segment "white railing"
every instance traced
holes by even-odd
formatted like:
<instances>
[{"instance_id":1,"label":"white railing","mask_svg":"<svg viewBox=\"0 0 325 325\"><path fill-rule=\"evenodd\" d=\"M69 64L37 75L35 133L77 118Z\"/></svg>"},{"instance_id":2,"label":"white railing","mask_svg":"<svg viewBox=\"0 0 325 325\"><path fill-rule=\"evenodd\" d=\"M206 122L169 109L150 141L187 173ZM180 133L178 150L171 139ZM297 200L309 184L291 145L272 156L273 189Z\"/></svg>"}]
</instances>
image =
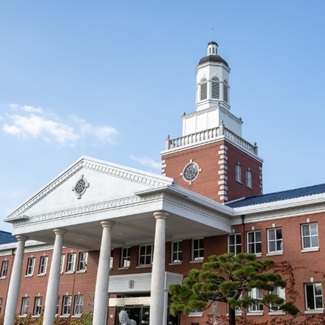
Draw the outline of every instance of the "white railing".
<instances>
[{"instance_id":1,"label":"white railing","mask_svg":"<svg viewBox=\"0 0 325 325\"><path fill-rule=\"evenodd\" d=\"M207 130L194 133L173 139L168 136L166 143L166 150L170 150L183 147L188 145L197 144L208 140L212 140L217 138L221 136L225 137L249 151L257 155L258 155L258 148L256 143L253 145L242 138L233 132L226 128L222 123L219 127L213 128Z\"/></svg>"}]
</instances>

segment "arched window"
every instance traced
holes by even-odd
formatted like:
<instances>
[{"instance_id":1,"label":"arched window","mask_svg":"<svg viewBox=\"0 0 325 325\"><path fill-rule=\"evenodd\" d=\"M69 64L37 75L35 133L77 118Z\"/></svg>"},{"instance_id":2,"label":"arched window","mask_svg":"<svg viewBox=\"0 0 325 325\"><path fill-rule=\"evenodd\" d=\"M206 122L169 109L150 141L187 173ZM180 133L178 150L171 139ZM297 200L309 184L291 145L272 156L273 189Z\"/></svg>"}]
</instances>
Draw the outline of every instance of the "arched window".
<instances>
[{"instance_id":1,"label":"arched window","mask_svg":"<svg viewBox=\"0 0 325 325\"><path fill-rule=\"evenodd\" d=\"M212 78L212 98L219 99L220 97L220 84L219 80L216 76Z\"/></svg>"},{"instance_id":2,"label":"arched window","mask_svg":"<svg viewBox=\"0 0 325 325\"><path fill-rule=\"evenodd\" d=\"M223 94L223 98L225 102L228 102L229 98L228 97L228 85L227 80L224 80Z\"/></svg>"},{"instance_id":3,"label":"arched window","mask_svg":"<svg viewBox=\"0 0 325 325\"><path fill-rule=\"evenodd\" d=\"M207 99L207 80L204 78L201 79L200 95L200 100L204 100Z\"/></svg>"}]
</instances>

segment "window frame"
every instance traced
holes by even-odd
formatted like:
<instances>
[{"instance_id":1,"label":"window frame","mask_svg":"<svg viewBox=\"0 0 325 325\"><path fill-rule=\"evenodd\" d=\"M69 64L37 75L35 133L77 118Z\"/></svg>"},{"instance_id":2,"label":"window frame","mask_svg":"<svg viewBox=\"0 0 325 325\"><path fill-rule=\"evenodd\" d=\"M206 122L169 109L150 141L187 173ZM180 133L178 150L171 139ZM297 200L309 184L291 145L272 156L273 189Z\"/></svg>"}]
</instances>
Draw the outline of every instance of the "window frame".
<instances>
[{"instance_id":1,"label":"window frame","mask_svg":"<svg viewBox=\"0 0 325 325\"><path fill-rule=\"evenodd\" d=\"M123 247L121 248L120 263L120 268L129 268L131 263L131 248L129 247Z\"/></svg>"},{"instance_id":2,"label":"window frame","mask_svg":"<svg viewBox=\"0 0 325 325\"><path fill-rule=\"evenodd\" d=\"M40 316L42 312L42 296L38 296L36 297L35 297L34 301L33 316Z\"/></svg>"},{"instance_id":3,"label":"window frame","mask_svg":"<svg viewBox=\"0 0 325 325\"><path fill-rule=\"evenodd\" d=\"M200 84L200 101L207 100L208 98L208 82L206 78L202 78Z\"/></svg>"},{"instance_id":4,"label":"window frame","mask_svg":"<svg viewBox=\"0 0 325 325\"><path fill-rule=\"evenodd\" d=\"M3 303L3 299L4 298L0 297L0 312L1 314Z\"/></svg>"},{"instance_id":5,"label":"window frame","mask_svg":"<svg viewBox=\"0 0 325 325\"><path fill-rule=\"evenodd\" d=\"M309 223L301 224L301 235L302 251L315 251L319 250L319 240L318 223L316 222L313 222ZM304 239L305 239L308 238L310 242L310 246L309 247L305 247ZM316 234L312 234L311 227L312 226L313 226L316 225ZM303 229L308 226L308 230L309 234L308 235L304 235L304 233ZM317 246L314 246L313 243L313 238L314 238L317 237Z\"/></svg>"},{"instance_id":6,"label":"window frame","mask_svg":"<svg viewBox=\"0 0 325 325\"><path fill-rule=\"evenodd\" d=\"M242 234L240 233L233 233L228 235L228 253L233 253L236 255L242 252ZM230 239L233 237L234 239L232 244ZM238 237L240 240L239 244L238 242ZM233 247L233 250L229 249L232 247ZM238 252L238 248L240 248L239 250Z\"/></svg>"},{"instance_id":7,"label":"window frame","mask_svg":"<svg viewBox=\"0 0 325 325\"><path fill-rule=\"evenodd\" d=\"M275 286L272 291L268 292L271 293L269 294L276 295L281 298L285 300L285 288L282 288L278 286ZM272 314L277 314L281 313L282 314L284 313L282 309L278 307L281 307L275 303L273 306L271 302L269 305L269 313Z\"/></svg>"},{"instance_id":8,"label":"window frame","mask_svg":"<svg viewBox=\"0 0 325 325\"><path fill-rule=\"evenodd\" d=\"M88 256L88 252L86 251L81 251L83 252L79 252L78 256L78 260L77 271L80 272L86 272L87 270Z\"/></svg>"},{"instance_id":9,"label":"window frame","mask_svg":"<svg viewBox=\"0 0 325 325\"><path fill-rule=\"evenodd\" d=\"M45 275L47 271L48 257L48 256L43 255L45 256L41 256L40 259L39 266L38 275Z\"/></svg>"},{"instance_id":10,"label":"window frame","mask_svg":"<svg viewBox=\"0 0 325 325\"><path fill-rule=\"evenodd\" d=\"M70 252L72 253L68 253L67 257L66 268L66 273L73 273L75 271L76 257L76 253L74 252Z\"/></svg>"},{"instance_id":11,"label":"window frame","mask_svg":"<svg viewBox=\"0 0 325 325\"><path fill-rule=\"evenodd\" d=\"M229 103L229 89L227 80L224 80L223 83L223 100L227 103Z\"/></svg>"},{"instance_id":12,"label":"window frame","mask_svg":"<svg viewBox=\"0 0 325 325\"><path fill-rule=\"evenodd\" d=\"M268 255L279 255L283 254L283 238L282 227L276 227L268 229L267 230ZM278 238L278 231L281 230L281 238ZM271 243L274 243L274 250L271 250ZM274 238L270 238L271 236L269 235L273 232L274 234ZM279 243L280 243L281 249L279 249L277 248Z\"/></svg>"},{"instance_id":13,"label":"window frame","mask_svg":"<svg viewBox=\"0 0 325 325\"><path fill-rule=\"evenodd\" d=\"M139 246L138 265L139 266L152 266L153 259L154 245L152 244L144 244ZM142 249L144 249L144 252L141 252Z\"/></svg>"},{"instance_id":14,"label":"window frame","mask_svg":"<svg viewBox=\"0 0 325 325\"><path fill-rule=\"evenodd\" d=\"M240 163L236 163L235 166L235 178L236 182L241 183L242 183L242 167Z\"/></svg>"},{"instance_id":15,"label":"window frame","mask_svg":"<svg viewBox=\"0 0 325 325\"><path fill-rule=\"evenodd\" d=\"M79 316L82 315L84 299L84 296L81 294L77 294L79 295L75 295L74 298L73 315Z\"/></svg>"},{"instance_id":16,"label":"window frame","mask_svg":"<svg viewBox=\"0 0 325 325\"><path fill-rule=\"evenodd\" d=\"M28 296L24 296L26 297L22 297L21 307L20 312L20 316L24 316L28 315L28 311L29 307L30 297Z\"/></svg>"},{"instance_id":17,"label":"window frame","mask_svg":"<svg viewBox=\"0 0 325 325\"><path fill-rule=\"evenodd\" d=\"M0 277L1 278L6 278L8 274L9 264L9 260L3 260L1 264Z\"/></svg>"},{"instance_id":18,"label":"window frame","mask_svg":"<svg viewBox=\"0 0 325 325\"><path fill-rule=\"evenodd\" d=\"M204 259L204 239L203 237L201 238L196 238L192 239L191 254L191 260L194 261L203 261Z\"/></svg>"},{"instance_id":19,"label":"window frame","mask_svg":"<svg viewBox=\"0 0 325 325\"><path fill-rule=\"evenodd\" d=\"M252 176L252 171L249 169L247 169L246 172L246 186L250 188L254 187L251 185L253 185Z\"/></svg>"},{"instance_id":20,"label":"window frame","mask_svg":"<svg viewBox=\"0 0 325 325\"><path fill-rule=\"evenodd\" d=\"M248 314L263 314L264 310L264 308L263 303L257 302L253 304L250 304L248 307ZM263 299L263 293L261 289L256 288L252 288L248 293L250 297L256 300L260 300Z\"/></svg>"},{"instance_id":21,"label":"window frame","mask_svg":"<svg viewBox=\"0 0 325 325\"><path fill-rule=\"evenodd\" d=\"M175 263L177 264L182 263L183 251L183 242L182 240L180 241L172 241L171 244L171 263Z\"/></svg>"},{"instance_id":22,"label":"window frame","mask_svg":"<svg viewBox=\"0 0 325 325\"><path fill-rule=\"evenodd\" d=\"M28 277L33 276L34 272L35 264L35 257L28 257L27 262L25 276Z\"/></svg>"},{"instance_id":23,"label":"window frame","mask_svg":"<svg viewBox=\"0 0 325 325\"><path fill-rule=\"evenodd\" d=\"M320 282L316 282L314 283L305 283L304 287L305 299L305 308L306 312L311 311L309 312L318 311L323 312L324 308L323 296L323 292L322 283ZM307 287L312 287L313 291L312 293L313 295L313 302L314 308L310 308L309 306L309 302L308 297ZM317 308L317 298L321 297L321 302L320 304L322 307ZM318 286L321 290L321 294L319 295L316 294L316 286Z\"/></svg>"},{"instance_id":24,"label":"window frame","mask_svg":"<svg viewBox=\"0 0 325 325\"><path fill-rule=\"evenodd\" d=\"M63 295L62 302L62 306L61 315L64 316L70 316L71 312L72 296L70 295Z\"/></svg>"},{"instance_id":25,"label":"window frame","mask_svg":"<svg viewBox=\"0 0 325 325\"><path fill-rule=\"evenodd\" d=\"M212 91L212 98L215 99L220 99L220 81L218 77L216 76L215 75L212 79L212 83L211 87Z\"/></svg>"},{"instance_id":26,"label":"window frame","mask_svg":"<svg viewBox=\"0 0 325 325\"><path fill-rule=\"evenodd\" d=\"M254 254L259 257L260 256L262 255L262 234L260 230L254 230L247 232L247 252L250 253ZM251 241L251 236L250 236L252 233L253 237ZM257 234L259 234L259 239L258 241ZM258 251L258 247L259 245L259 249ZM252 250L250 249L253 248Z\"/></svg>"}]
</instances>

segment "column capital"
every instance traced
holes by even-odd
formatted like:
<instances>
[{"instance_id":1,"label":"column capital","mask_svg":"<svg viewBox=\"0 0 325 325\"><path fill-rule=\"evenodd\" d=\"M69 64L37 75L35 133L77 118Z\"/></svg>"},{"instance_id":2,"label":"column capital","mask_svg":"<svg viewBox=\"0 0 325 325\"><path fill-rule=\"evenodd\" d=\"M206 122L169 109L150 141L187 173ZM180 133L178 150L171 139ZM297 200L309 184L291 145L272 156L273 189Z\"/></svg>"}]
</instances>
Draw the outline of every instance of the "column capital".
<instances>
[{"instance_id":1,"label":"column capital","mask_svg":"<svg viewBox=\"0 0 325 325\"><path fill-rule=\"evenodd\" d=\"M66 230L61 228L57 228L53 230L54 234L57 235L63 235L68 231Z\"/></svg>"},{"instance_id":2,"label":"column capital","mask_svg":"<svg viewBox=\"0 0 325 325\"><path fill-rule=\"evenodd\" d=\"M153 213L153 215L155 218L156 219L167 219L169 215L170 214L164 211L157 211Z\"/></svg>"},{"instance_id":3,"label":"column capital","mask_svg":"<svg viewBox=\"0 0 325 325\"><path fill-rule=\"evenodd\" d=\"M103 220L105 221L101 221L100 224L101 224L103 228L112 228L115 224L115 222L113 221L107 220Z\"/></svg>"},{"instance_id":4,"label":"column capital","mask_svg":"<svg viewBox=\"0 0 325 325\"><path fill-rule=\"evenodd\" d=\"M20 235L17 235L15 236L18 242L19 241L26 242L24 241L28 240L29 237L28 236L19 234Z\"/></svg>"}]
</instances>

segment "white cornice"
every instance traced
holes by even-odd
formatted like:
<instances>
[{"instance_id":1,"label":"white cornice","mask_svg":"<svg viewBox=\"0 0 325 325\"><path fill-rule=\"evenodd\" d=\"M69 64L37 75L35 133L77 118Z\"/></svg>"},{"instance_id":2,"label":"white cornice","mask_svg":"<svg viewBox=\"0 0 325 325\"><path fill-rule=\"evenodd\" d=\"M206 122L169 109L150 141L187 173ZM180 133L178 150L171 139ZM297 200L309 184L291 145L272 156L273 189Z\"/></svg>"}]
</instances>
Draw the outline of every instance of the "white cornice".
<instances>
[{"instance_id":1,"label":"white cornice","mask_svg":"<svg viewBox=\"0 0 325 325\"><path fill-rule=\"evenodd\" d=\"M325 211L325 194L319 194L290 199L260 204L237 208L234 208L234 216L237 217L245 215L245 222L253 222L276 219L282 218L286 218L314 213L320 213ZM237 218L233 221L233 224L241 223L241 219Z\"/></svg>"}]
</instances>

